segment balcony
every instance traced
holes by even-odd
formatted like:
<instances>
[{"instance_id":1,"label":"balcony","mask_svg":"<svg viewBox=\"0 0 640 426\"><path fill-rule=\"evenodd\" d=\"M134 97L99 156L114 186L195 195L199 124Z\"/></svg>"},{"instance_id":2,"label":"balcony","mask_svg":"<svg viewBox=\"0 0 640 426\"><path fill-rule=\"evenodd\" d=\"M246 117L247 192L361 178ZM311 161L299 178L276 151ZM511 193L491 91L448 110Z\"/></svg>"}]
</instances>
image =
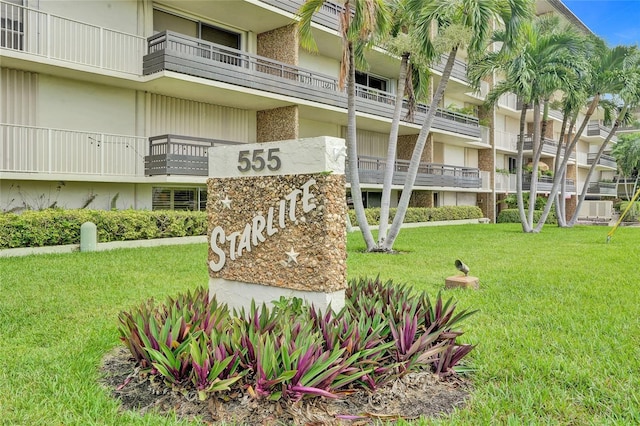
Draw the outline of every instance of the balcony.
<instances>
[{"instance_id":1,"label":"balcony","mask_svg":"<svg viewBox=\"0 0 640 426\"><path fill-rule=\"evenodd\" d=\"M479 169L473 168L449 165L429 163L421 163L418 170L415 185L421 187L438 187L467 188L478 189L482 188L482 182ZM384 158L365 156L358 156L358 166L360 181L363 184L383 184L386 165L386 161ZM396 160L394 166L393 185L403 185L406 177L410 162L409 160ZM349 181L349 176L347 172L347 181Z\"/></svg>"},{"instance_id":2,"label":"balcony","mask_svg":"<svg viewBox=\"0 0 640 426\"><path fill-rule=\"evenodd\" d=\"M313 17L314 22L336 31L339 31L339 14L345 9L341 4L325 1L320 10ZM304 0L261 0L265 3L295 15L304 3ZM468 83L467 70L467 65L464 61L456 59L452 70L451 77L459 80ZM447 55L442 55L438 63L431 64L431 68L441 73L443 73L447 58Z\"/></svg>"},{"instance_id":3,"label":"balcony","mask_svg":"<svg viewBox=\"0 0 640 426\"><path fill-rule=\"evenodd\" d=\"M173 135L168 134L149 138L149 155L145 156L144 161L145 176L168 175L209 176L207 152L209 147L232 144L240 144L240 142L236 142L201 138Z\"/></svg>"},{"instance_id":4,"label":"balcony","mask_svg":"<svg viewBox=\"0 0 640 426\"><path fill-rule=\"evenodd\" d=\"M37 127L0 124L0 172L23 173L27 174L40 173L88 176L135 177L142 176L144 168L145 138L139 137Z\"/></svg>"},{"instance_id":5,"label":"balcony","mask_svg":"<svg viewBox=\"0 0 640 426\"><path fill-rule=\"evenodd\" d=\"M0 1L0 49L29 54L36 60L56 60L139 76L142 71L140 60L145 52L145 38L69 19L26 7Z\"/></svg>"},{"instance_id":6,"label":"balcony","mask_svg":"<svg viewBox=\"0 0 640 426\"><path fill-rule=\"evenodd\" d=\"M495 180L495 188L496 192L502 192L507 193L516 191L516 174L502 174L496 173ZM553 184L553 178L546 176L540 176L538 180L537 189L538 192L550 192ZM523 191L529 191L531 187L531 174L523 174ZM575 181L571 179L567 179L567 191L575 194L576 190Z\"/></svg>"},{"instance_id":7,"label":"balcony","mask_svg":"<svg viewBox=\"0 0 640 426\"><path fill-rule=\"evenodd\" d=\"M555 157L557 153L558 143L553 140L548 138L544 138L544 144L542 148L542 154L546 154L547 156L551 156ZM528 151L533 151L533 138L531 134L526 134L524 137L524 144L523 148L525 152ZM569 155L569 158L575 160L575 152L571 152ZM563 146L561 149L560 156L564 157L565 153L565 149Z\"/></svg>"},{"instance_id":8,"label":"balcony","mask_svg":"<svg viewBox=\"0 0 640 426\"><path fill-rule=\"evenodd\" d=\"M548 176L539 176L537 184L537 192L550 192L552 188L553 182L553 178ZM531 188L531 174L523 174L523 182L522 186L524 191L529 191ZM576 193L576 188L575 181L572 179L566 179L566 191L570 193Z\"/></svg>"},{"instance_id":9,"label":"balcony","mask_svg":"<svg viewBox=\"0 0 640 426\"><path fill-rule=\"evenodd\" d=\"M586 135L589 139L593 139L593 137L600 138L603 140L606 139L611 131L611 127L606 126L600 121L590 121L587 126L587 130ZM609 142L617 142L617 138L614 134Z\"/></svg>"},{"instance_id":10,"label":"balcony","mask_svg":"<svg viewBox=\"0 0 640 426\"><path fill-rule=\"evenodd\" d=\"M598 160L597 165L606 168L613 169L617 169L617 163L615 157L608 155L602 154ZM588 153L587 158L587 164L590 165L594 164L598 153Z\"/></svg>"},{"instance_id":11,"label":"balcony","mask_svg":"<svg viewBox=\"0 0 640 426\"><path fill-rule=\"evenodd\" d=\"M143 61L143 74L149 75L166 70L231 84L238 86L316 102L336 107L346 108L347 104L346 94L339 90L337 78L226 47L176 33L166 31L148 38L148 52ZM432 129L450 132L472 138L480 138L480 127L477 118L439 108L436 113ZM357 88L356 110L386 118L392 118L396 95L362 86ZM420 103L413 117L413 123L420 125L424 120L429 107ZM405 107L404 116L409 111Z\"/></svg>"},{"instance_id":12,"label":"balcony","mask_svg":"<svg viewBox=\"0 0 640 426\"><path fill-rule=\"evenodd\" d=\"M605 196L617 196L617 183L613 182L590 182L587 190L587 194Z\"/></svg>"}]
</instances>

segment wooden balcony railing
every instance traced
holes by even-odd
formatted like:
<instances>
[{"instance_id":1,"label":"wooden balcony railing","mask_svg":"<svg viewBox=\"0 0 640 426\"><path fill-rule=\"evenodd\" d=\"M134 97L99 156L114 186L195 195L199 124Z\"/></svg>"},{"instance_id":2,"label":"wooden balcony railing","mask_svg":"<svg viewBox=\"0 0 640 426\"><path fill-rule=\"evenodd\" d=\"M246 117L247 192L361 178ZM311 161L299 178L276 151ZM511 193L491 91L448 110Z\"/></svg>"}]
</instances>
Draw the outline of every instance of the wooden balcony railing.
<instances>
[{"instance_id":1,"label":"wooden balcony railing","mask_svg":"<svg viewBox=\"0 0 640 426\"><path fill-rule=\"evenodd\" d=\"M557 153L558 142L548 138L544 138L545 142L541 151L545 154L555 156ZM533 138L531 134L527 134L524 138L524 151L533 151ZM575 160L575 152L571 152L568 157ZM564 157L565 153L565 149L563 146L561 149L561 156Z\"/></svg>"},{"instance_id":2,"label":"wooden balcony railing","mask_svg":"<svg viewBox=\"0 0 640 426\"><path fill-rule=\"evenodd\" d=\"M344 10L344 6L338 3L334 3L329 1L325 1L322 6L319 12L313 16L313 21L319 24L336 31L339 31L339 15ZM300 8L304 4L304 0L261 0L265 3L291 13L296 14ZM463 60L456 59L454 65L451 76L456 79L468 83L467 70L467 65ZM446 55L442 55L437 63L431 63L431 68L441 73L443 73L447 58Z\"/></svg>"},{"instance_id":3,"label":"wooden balcony railing","mask_svg":"<svg viewBox=\"0 0 640 426\"><path fill-rule=\"evenodd\" d=\"M611 127L605 126L601 121L595 120L597 121L590 121L587 126L587 136L596 136L600 137L605 140L611 131ZM611 142L617 142L617 138L614 134L611 139Z\"/></svg>"},{"instance_id":4,"label":"wooden balcony railing","mask_svg":"<svg viewBox=\"0 0 640 426\"><path fill-rule=\"evenodd\" d=\"M415 184L416 186L431 187L476 188L482 188L482 181L479 169L474 168L432 163L420 163ZM384 180L384 173L386 166L386 160L383 158L368 156L358 156L357 164L361 183L370 184L382 184ZM406 177L410 162L407 160L396 160L394 166L393 185L403 185ZM347 172L347 179L349 182L349 176Z\"/></svg>"},{"instance_id":5,"label":"wooden balcony railing","mask_svg":"<svg viewBox=\"0 0 640 426\"><path fill-rule=\"evenodd\" d=\"M548 176L539 176L537 184L537 192L547 192L551 191L553 183L553 178ZM531 188L531 174L524 173L523 176L523 190L528 192ZM576 188L575 181L572 179L566 179L566 187L568 192L576 193Z\"/></svg>"},{"instance_id":6,"label":"wooden balcony railing","mask_svg":"<svg viewBox=\"0 0 640 426\"><path fill-rule=\"evenodd\" d=\"M37 127L17 125L0 124L0 172L97 175L106 176L142 176L145 150L145 138L140 137Z\"/></svg>"},{"instance_id":7,"label":"wooden balcony railing","mask_svg":"<svg viewBox=\"0 0 640 426\"><path fill-rule=\"evenodd\" d=\"M598 160L597 165L603 166L608 168L617 169L617 163L615 157L610 155L602 154ZM587 165L592 165L595 161L598 153L587 153Z\"/></svg>"},{"instance_id":8,"label":"wooden balcony railing","mask_svg":"<svg viewBox=\"0 0 640 426\"><path fill-rule=\"evenodd\" d=\"M148 53L144 58L143 73L147 75L164 70L187 74L236 85L299 98L344 108L346 107L346 94L338 89L337 78L276 61L169 31L165 31L148 38ZM478 118L438 108L432 128L475 138L481 137ZM357 110L391 119L396 99L396 95L362 86L358 86L357 95L360 100L357 104ZM429 106L419 104L413 118L413 123L420 124L424 121Z\"/></svg>"},{"instance_id":9,"label":"wooden balcony railing","mask_svg":"<svg viewBox=\"0 0 640 426\"><path fill-rule=\"evenodd\" d=\"M588 194L592 194L604 196L617 196L617 183L613 182L590 182L587 191Z\"/></svg>"},{"instance_id":10,"label":"wooden balcony railing","mask_svg":"<svg viewBox=\"0 0 640 426\"><path fill-rule=\"evenodd\" d=\"M178 175L201 176L209 176L208 153L208 148L219 145L239 144L239 142L192 137L167 134L149 138L149 155L145 156L144 163L145 176L162 175Z\"/></svg>"},{"instance_id":11,"label":"wooden balcony railing","mask_svg":"<svg viewBox=\"0 0 640 426\"><path fill-rule=\"evenodd\" d=\"M58 60L136 75L141 75L142 70L141 61L146 49L146 41L143 37L85 23L0 0L0 48L15 50L50 59Z\"/></svg>"},{"instance_id":12,"label":"wooden balcony railing","mask_svg":"<svg viewBox=\"0 0 640 426\"><path fill-rule=\"evenodd\" d=\"M516 192L516 174L500 174L496 173L495 180L495 190L502 192ZM542 176L538 177L537 192L547 192L551 190L553 182L553 178L546 176ZM531 187L531 174L523 174L523 190L528 191ZM567 192L575 192L576 188L575 181L571 179L567 179Z\"/></svg>"}]
</instances>

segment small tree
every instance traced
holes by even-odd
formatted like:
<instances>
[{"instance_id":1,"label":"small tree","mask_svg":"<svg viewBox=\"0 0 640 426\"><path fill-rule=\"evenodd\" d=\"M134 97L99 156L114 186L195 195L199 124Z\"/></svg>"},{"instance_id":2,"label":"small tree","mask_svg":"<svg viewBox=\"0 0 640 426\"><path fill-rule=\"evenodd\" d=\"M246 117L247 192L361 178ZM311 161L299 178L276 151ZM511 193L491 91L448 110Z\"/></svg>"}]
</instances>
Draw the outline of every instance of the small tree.
<instances>
[{"instance_id":1,"label":"small tree","mask_svg":"<svg viewBox=\"0 0 640 426\"><path fill-rule=\"evenodd\" d=\"M611 154L616 158L618 169L621 175L625 179L624 186L626 199L629 200L637 191L640 175L640 133L629 134L621 135L618 142L614 147ZM635 176L632 192L628 192L628 181Z\"/></svg>"}]
</instances>

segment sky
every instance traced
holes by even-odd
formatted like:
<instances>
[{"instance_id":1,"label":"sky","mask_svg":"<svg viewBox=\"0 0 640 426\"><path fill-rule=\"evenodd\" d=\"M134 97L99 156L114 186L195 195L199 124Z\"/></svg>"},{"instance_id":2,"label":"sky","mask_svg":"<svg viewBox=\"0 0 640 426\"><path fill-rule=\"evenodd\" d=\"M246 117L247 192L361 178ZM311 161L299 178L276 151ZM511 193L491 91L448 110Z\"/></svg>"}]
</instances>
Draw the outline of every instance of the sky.
<instances>
[{"instance_id":1,"label":"sky","mask_svg":"<svg viewBox=\"0 0 640 426\"><path fill-rule=\"evenodd\" d=\"M618 45L636 45L640 46L640 0L562 0L565 5L588 27L597 35L604 39L610 47Z\"/></svg>"}]
</instances>

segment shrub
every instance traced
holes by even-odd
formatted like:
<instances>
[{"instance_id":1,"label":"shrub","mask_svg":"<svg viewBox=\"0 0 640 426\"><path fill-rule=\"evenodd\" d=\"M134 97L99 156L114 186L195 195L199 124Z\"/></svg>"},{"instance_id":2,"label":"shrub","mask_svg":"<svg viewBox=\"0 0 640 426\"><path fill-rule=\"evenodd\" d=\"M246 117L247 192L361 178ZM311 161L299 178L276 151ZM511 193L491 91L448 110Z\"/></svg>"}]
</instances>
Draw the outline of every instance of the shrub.
<instances>
[{"instance_id":1,"label":"shrub","mask_svg":"<svg viewBox=\"0 0 640 426\"><path fill-rule=\"evenodd\" d=\"M207 230L207 217L205 212L177 211L149 211L129 210L109 211L80 209L76 210L48 209L39 211L27 211L20 214L8 213L0 214L0 248L31 247L57 245L76 244L80 243L80 228L83 223L90 221L96 224L99 242L120 241L185 236L205 235Z\"/></svg>"},{"instance_id":2,"label":"shrub","mask_svg":"<svg viewBox=\"0 0 640 426\"><path fill-rule=\"evenodd\" d=\"M468 219L478 219L483 217L481 209L476 206L444 206L432 208L408 208L404 219L404 223L413 223L435 221L457 220ZM369 225L379 225L380 219L380 208L366 208L365 213ZM354 210L349 210L349 216L353 226L357 226L357 221ZM392 207L389 214L391 222L394 219L397 209Z\"/></svg>"},{"instance_id":3,"label":"shrub","mask_svg":"<svg viewBox=\"0 0 640 426\"><path fill-rule=\"evenodd\" d=\"M427 368L440 375L454 374L459 363L475 346L456 342L462 332L455 327L474 312L464 310L455 314L456 306L451 300L444 301L439 293L434 302L424 293L413 294L409 287L378 280L363 279L351 281L346 292L345 307L338 314L329 309L326 313L304 304L298 299L279 299L273 309L252 305L248 312L242 311L231 314L226 306L219 304L203 289L173 298L160 305L151 300L128 312L122 312L119 317L119 335L141 368L153 376L161 376L168 385L181 387L186 393L194 389L202 400L210 394L239 387L245 389L254 398L295 401L320 396L332 398L355 389L374 390L394 378L418 369Z\"/></svg>"},{"instance_id":4,"label":"shrub","mask_svg":"<svg viewBox=\"0 0 640 426\"><path fill-rule=\"evenodd\" d=\"M505 209L500 212L497 218L497 223L520 223L520 218L519 214L518 209ZM545 223L548 224L557 224L557 219L554 211L550 211ZM538 222L542 214L542 210L534 210L534 222Z\"/></svg>"},{"instance_id":5,"label":"shrub","mask_svg":"<svg viewBox=\"0 0 640 426\"><path fill-rule=\"evenodd\" d=\"M626 213L625 217L623 219L624 222L636 222L640 220L640 202L634 202L633 204ZM620 203L619 209L621 215L629 206L630 201L625 201Z\"/></svg>"}]
</instances>

